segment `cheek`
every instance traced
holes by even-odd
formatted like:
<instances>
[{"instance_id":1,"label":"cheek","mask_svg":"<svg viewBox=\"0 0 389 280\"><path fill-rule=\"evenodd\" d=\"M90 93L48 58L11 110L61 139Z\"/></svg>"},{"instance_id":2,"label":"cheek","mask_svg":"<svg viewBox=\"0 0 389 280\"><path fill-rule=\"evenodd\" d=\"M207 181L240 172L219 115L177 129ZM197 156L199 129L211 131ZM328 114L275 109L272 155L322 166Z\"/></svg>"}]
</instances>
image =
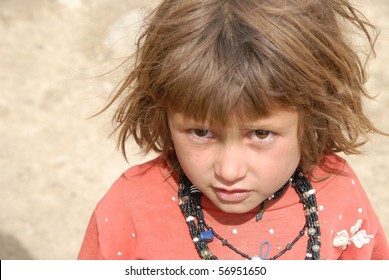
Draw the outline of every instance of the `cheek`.
<instances>
[{"instance_id":1,"label":"cheek","mask_svg":"<svg viewBox=\"0 0 389 280\"><path fill-rule=\"evenodd\" d=\"M261 165L258 165L256 171L260 171L263 176L271 181L286 180L294 171L298 165L300 160L300 147L297 138L293 138L284 139L276 145L277 146L267 152L267 153L257 157L257 158L261 158Z\"/></svg>"},{"instance_id":2,"label":"cheek","mask_svg":"<svg viewBox=\"0 0 389 280\"><path fill-rule=\"evenodd\" d=\"M294 162L299 161L300 157L300 146L299 141L296 134L296 137L290 138L289 140L285 140L278 150L279 157L285 161L290 161Z\"/></svg>"},{"instance_id":3,"label":"cheek","mask_svg":"<svg viewBox=\"0 0 389 280\"><path fill-rule=\"evenodd\" d=\"M181 147L184 149L180 149L176 151L178 160L179 160L180 164L184 171L187 175L194 173L204 172L208 165L207 159L208 157L203 156L203 153L195 152L192 150L185 149L185 147Z\"/></svg>"},{"instance_id":4,"label":"cheek","mask_svg":"<svg viewBox=\"0 0 389 280\"><path fill-rule=\"evenodd\" d=\"M291 157L299 157L300 155L300 146L298 138L297 137L291 140L287 143L285 143L283 151L285 154Z\"/></svg>"},{"instance_id":5,"label":"cheek","mask_svg":"<svg viewBox=\"0 0 389 280\"><path fill-rule=\"evenodd\" d=\"M175 144L176 155L182 169L185 174L191 181L195 185L202 191L205 191L204 186L209 185L209 181L212 176L212 162L210 161L210 157L209 152L204 151L200 149L194 149L191 145L180 143Z\"/></svg>"},{"instance_id":6,"label":"cheek","mask_svg":"<svg viewBox=\"0 0 389 280\"><path fill-rule=\"evenodd\" d=\"M288 143L287 141L284 146L279 151L278 157L280 158L280 162L279 167L280 169L284 170L285 174L287 174L291 175L297 167L300 161L301 156L300 149L299 140L298 142L297 136L295 139L291 139Z\"/></svg>"},{"instance_id":7,"label":"cheek","mask_svg":"<svg viewBox=\"0 0 389 280\"><path fill-rule=\"evenodd\" d=\"M189 144L185 141L181 135L177 137L173 137L173 141L175 153L180 164L185 173L185 174L190 175L187 173L191 173L198 168L201 167L203 161L204 161L202 157L202 153L198 152Z\"/></svg>"}]
</instances>

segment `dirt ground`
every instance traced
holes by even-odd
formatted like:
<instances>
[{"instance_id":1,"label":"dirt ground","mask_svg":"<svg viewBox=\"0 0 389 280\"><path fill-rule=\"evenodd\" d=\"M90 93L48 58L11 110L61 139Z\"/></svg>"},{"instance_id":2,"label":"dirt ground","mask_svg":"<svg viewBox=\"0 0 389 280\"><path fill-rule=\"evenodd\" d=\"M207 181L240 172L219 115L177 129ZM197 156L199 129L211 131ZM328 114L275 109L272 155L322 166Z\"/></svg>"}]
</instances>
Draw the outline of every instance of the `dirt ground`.
<instances>
[{"instance_id":1,"label":"dirt ground","mask_svg":"<svg viewBox=\"0 0 389 280\"><path fill-rule=\"evenodd\" d=\"M107 96L124 75L125 67L111 72L132 50L137 30L145 10L159 1L123 0L0 0L0 185L0 259L72 259L76 258L88 220L97 202L113 182L127 167L149 159L137 154L138 150L133 146L133 155L127 164L115 148L114 139L108 137L110 130L110 114L91 119L87 118L103 104ZM389 2L385 0L357 0L361 10L365 11L370 19L381 27L382 33L377 46L377 58L371 63L369 90L380 97L368 104L370 114L380 128L389 131L389 72L385 69L389 61ZM389 191L385 189L389 178L389 139L382 136L372 136L372 142L365 147L366 155L347 157L358 174L389 236Z\"/></svg>"}]
</instances>

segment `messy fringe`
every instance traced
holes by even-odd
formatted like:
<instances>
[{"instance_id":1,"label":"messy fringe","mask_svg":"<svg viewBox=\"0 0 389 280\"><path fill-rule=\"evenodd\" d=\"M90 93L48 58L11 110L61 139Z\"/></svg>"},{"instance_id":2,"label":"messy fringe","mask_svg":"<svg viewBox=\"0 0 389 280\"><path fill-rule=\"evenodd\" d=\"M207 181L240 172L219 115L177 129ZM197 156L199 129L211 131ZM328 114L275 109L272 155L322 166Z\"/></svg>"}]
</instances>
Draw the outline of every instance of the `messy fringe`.
<instances>
[{"instance_id":1,"label":"messy fringe","mask_svg":"<svg viewBox=\"0 0 389 280\"><path fill-rule=\"evenodd\" d=\"M172 162L176 162L167 122L167 112L182 112L188 117L203 121L207 120L225 126L233 114L243 121L269 115L275 105L298 110L301 118L300 137L302 167L307 172L328 153L341 152L348 154L360 153L359 147L367 141L369 132L383 133L373 125L364 112L362 97L370 98L365 89L367 59L374 54L374 46L379 32L367 19L346 0L244 0L191 0L183 1L165 0L147 19L145 27L138 41L134 68L104 110L119 102L114 118L115 128L118 133L118 144L126 157L126 140L132 136L144 152L154 151L163 155ZM349 44L349 38L344 33L350 26L367 40L369 50L364 60Z\"/></svg>"}]
</instances>

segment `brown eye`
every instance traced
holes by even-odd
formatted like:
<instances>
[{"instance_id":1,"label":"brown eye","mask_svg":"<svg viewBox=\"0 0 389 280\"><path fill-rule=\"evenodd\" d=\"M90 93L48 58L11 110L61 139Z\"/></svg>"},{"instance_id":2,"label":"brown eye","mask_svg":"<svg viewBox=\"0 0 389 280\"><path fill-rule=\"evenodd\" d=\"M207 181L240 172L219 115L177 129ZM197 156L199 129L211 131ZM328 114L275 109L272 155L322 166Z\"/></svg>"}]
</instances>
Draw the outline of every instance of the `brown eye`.
<instances>
[{"instance_id":1,"label":"brown eye","mask_svg":"<svg viewBox=\"0 0 389 280\"><path fill-rule=\"evenodd\" d=\"M258 139L263 139L261 140L268 138L271 133L270 131L264 130L256 130L255 129L254 134Z\"/></svg>"},{"instance_id":2,"label":"brown eye","mask_svg":"<svg viewBox=\"0 0 389 280\"><path fill-rule=\"evenodd\" d=\"M194 129L193 131L195 135L199 137L203 137L207 136L207 135L209 132L209 130L205 129Z\"/></svg>"}]
</instances>

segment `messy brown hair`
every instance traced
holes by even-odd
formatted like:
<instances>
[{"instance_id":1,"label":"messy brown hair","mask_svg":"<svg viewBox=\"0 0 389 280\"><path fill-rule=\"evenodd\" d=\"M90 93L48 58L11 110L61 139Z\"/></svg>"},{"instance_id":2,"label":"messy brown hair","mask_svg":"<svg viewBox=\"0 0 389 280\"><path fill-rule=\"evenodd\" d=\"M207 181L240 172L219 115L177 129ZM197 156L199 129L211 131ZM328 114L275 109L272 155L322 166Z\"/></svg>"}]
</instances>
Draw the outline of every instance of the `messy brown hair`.
<instances>
[{"instance_id":1,"label":"messy brown hair","mask_svg":"<svg viewBox=\"0 0 389 280\"><path fill-rule=\"evenodd\" d=\"M133 69L105 108L119 102L114 118L115 128L118 132L118 144L126 157L126 142L130 135L145 152L156 151L172 161L176 161L167 121L167 112L183 112L187 117L202 121L208 120L225 126L232 113L243 121L269 115L276 104L286 108L295 108L299 111L301 123L300 132L301 165L308 173L314 164L319 163L325 154L338 152L351 153L360 153L359 147L366 142L368 132L379 132L364 113L362 97L369 97L364 87L366 79L365 61L351 46L349 32L359 32L367 42L367 57L371 56L378 31L346 0L165 0L151 13L138 40Z\"/></svg>"}]
</instances>

